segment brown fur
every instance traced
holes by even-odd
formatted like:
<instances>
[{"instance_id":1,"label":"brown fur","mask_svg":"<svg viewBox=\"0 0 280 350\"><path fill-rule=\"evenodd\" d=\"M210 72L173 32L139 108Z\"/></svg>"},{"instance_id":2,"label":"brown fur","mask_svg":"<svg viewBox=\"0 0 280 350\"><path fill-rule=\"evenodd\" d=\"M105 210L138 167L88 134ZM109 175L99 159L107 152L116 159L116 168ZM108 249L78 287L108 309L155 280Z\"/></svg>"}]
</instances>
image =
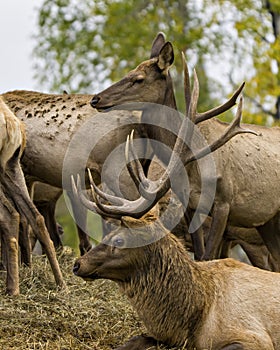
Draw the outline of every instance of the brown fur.
<instances>
[{"instance_id":1,"label":"brown fur","mask_svg":"<svg viewBox=\"0 0 280 350\"><path fill-rule=\"evenodd\" d=\"M104 239L102 243L77 260L74 271L77 275L86 279L107 278L116 281L126 295L144 323L150 335L156 339L171 346L181 346L186 345L187 350L210 350L233 349L256 350L280 350L280 332L279 328L280 314L280 301L279 297L280 283L280 274L261 270L231 259L217 260L209 262L193 262L189 257L180 241L174 236L166 231L159 221L147 216L140 220L124 218L125 226L115 230ZM114 247L121 239L129 245L135 238L144 245L134 248ZM161 238L153 243L145 245L152 238ZM134 347L132 342L130 349L143 349Z\"/></svg>"}]
</instances>

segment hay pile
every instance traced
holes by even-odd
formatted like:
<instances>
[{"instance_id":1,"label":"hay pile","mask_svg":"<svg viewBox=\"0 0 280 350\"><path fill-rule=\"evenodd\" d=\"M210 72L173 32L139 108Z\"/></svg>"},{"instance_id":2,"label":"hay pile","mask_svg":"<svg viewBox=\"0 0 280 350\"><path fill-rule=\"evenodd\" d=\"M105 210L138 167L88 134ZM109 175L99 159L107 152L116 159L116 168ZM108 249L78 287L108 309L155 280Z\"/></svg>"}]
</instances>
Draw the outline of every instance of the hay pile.
<instances>
[{"instance_id":1,"label":"hay pile","mask_svg":"<svg viewBox=\"0 0 280 350\"><path fill-rule=\"evenodd\" d=\"M22 267L20 271L20 287L21 295L16 297L9 297L4 295L5 285L5 276L1 275L0 282L0 349L33 350L65 350L74 349L109 350L125 342L132 336L141 334L145 330L125 298L119 293L117 285L113 282L101 280L87 283L72 274L72 268L75 257L69 249L64 251L58 259L69 291L57 291L53 276L46 258L41 256L34 256L32 270ZM157 349L168 349L162 346Z\"/></svg>"}]
</instances>

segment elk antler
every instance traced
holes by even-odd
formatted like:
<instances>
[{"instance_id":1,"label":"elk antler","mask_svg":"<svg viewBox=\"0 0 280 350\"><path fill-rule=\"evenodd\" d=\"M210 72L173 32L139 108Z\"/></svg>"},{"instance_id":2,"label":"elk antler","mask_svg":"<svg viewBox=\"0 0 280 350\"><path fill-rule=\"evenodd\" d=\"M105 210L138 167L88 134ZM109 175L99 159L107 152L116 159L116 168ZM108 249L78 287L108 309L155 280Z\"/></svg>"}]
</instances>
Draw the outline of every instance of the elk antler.
<instances>
[{"instance_id":1,"label":"elk antler","mask_svg":"<svg viewBox=\"0 0 280 350\"><path fill-rule=\"evenodd\" d=\"M240 86L227 101L223 104L207 111L199 114L196 110L192 111L191 116L193 124L197 124L201 122L223 113L228 110L235 105L238 97L245 86L245 81ZM189 72L187 64L185 58L183 51L182 53L182 57L184 73L185 91L185 102L187 110L190 106L192 100L191 95ZM199 92L199 84L196 72L194 69L194 88L198 98ZM197 106L192 106L195 107Z\"/></svg>"},{"instance_id":2,"label":"elk antler","mask_svg":"<svg viewBox=\"0 0 280 350\"><path fill-rule=\"evenodd\" d=\"M182 157L182 151L185 144L184 140L189 142L193 134L194 125L202 121L213 117L227 110L233 106L244 85L244 82L241 86L225 104L208 111L201 114L197 113L197 105L199 94L199 85L197 76L194 70L194 85L191 93L189 75L187 65L183 55L184 73L184 84L186 108L186 116L182 123L167 167L160 179L153 181L147 178L144 173L142 166L136 154L133 142L133 132L128 136L126 144L125 153L127 168L139 192L140 196L137 200L132 201L105 193L96 186L89 171L89 178L94 202L90 201L81 189L81 184L79 175L77 179L77 187L72 176L72 187L75 194L88 209L94 211L102 216L116 218L120 219L123 215L128 215L135 218L139 218L149 211L167 192L170 188L170 178L184 166L195 160L197 160L218 149L234 136L241 133L256 133L250 130L240 128L240 122L242 111L242 98L240 98L236 115L233 121L219 138L210 144L195 152L189 149ZM106 205L101 199L111 203Z\"/></svg>"}]
</instances>

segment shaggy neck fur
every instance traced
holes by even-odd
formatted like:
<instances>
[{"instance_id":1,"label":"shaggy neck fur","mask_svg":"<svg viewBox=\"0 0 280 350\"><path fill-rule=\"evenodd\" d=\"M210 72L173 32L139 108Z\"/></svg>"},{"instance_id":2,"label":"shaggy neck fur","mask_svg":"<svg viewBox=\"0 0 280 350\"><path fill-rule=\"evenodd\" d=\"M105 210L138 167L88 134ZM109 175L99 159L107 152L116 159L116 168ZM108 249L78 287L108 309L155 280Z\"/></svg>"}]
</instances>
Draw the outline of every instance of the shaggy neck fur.
<instances>
[{"instance_id":1,"label":"shaggy neck fur","mask_svg":"<svg viewBox=\"0 0 280 350\"><path fill-rule=\"evenodd\" d=\"M203 276L204 272L200 269L200 265L191 261L180 242L173 235L169 234L157 242L149 245L143 248L142 265L130 278L127 282L119 283L121 288L125 292L133 306L144 323L147 329L154 338L172 346L181 346L185 344L188 349L193 349L195 345L195 336L198 332L203 322L204 315L208 312L210 305L207 305L206 300L213 300L212 296L214 293L214 284L208 275L206 287Z\"/></svg>"}]
</instances>

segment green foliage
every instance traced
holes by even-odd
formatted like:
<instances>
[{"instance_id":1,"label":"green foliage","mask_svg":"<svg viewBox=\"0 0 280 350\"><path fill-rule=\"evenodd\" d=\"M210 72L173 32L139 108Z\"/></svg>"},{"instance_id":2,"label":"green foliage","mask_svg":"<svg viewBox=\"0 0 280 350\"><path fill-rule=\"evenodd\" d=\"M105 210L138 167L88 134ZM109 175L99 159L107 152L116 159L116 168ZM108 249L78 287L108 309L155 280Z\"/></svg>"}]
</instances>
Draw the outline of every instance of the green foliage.
<instances>
[{"instance_id":1,"label":"green foliage","mask_svg":"<svg viewBox=\"0 0 280 350\"><path fill-rule=\"evenodd\" d=\"M192 0L185 1L166 0L159 2L155 0L148 1L116 0L85 0L81 2L74 0L45 0L39 12L38 20L37 45L35 49L37 78L41 86L51 91L88 92L93 93L101 90L112 81L118 80L144 59L148 58L151 43L157 32L163 31L174 46L176 59L172 73L180 106L183 106L180 51L185 52L191 67L196 66L201 85L200 110L211 108L216 102L215 97L220 101L226 97L225 91L233 91L242 81L246 79L245 102L247 120L265 123L268 115L275 116L275 102L280 93L279 63L280 51L279 37L273 32L272 13L280 16L278 0L265 1L257 0L203 0L199 2ZM224 81L217 82L217 76L209 74L209 61L220 67L228 66L226 77L222 71L218 77Z\"/></svg>"},{"instance_id":2,"label":"green foliage","mask_svg":"<svg viewBox=\"0 0 280 350\"><path fill-rule=\"evenodd\" d=\"M231 20L230 30L224 37L230 41L233 49L231 58L228 63L232 66L232 77L237 75L242 66L249 68L244 73L244 80L246 80L245 97L245 111L243 116L243 120L259 124L267 124L272 118L268 120L268 116L275 117L277 112L275 107L275 103L280 93L280 53L279 49L280 41L279 33L273 30L273 19L271 10L277 11L273 13L274 19L280 16L279 5L279 1L243 0L234 0L230 1L220 0L211 0L211 4L216 6L215 11L216 22L222 24L224 20Z\"/></svg>"}]
</instances>

